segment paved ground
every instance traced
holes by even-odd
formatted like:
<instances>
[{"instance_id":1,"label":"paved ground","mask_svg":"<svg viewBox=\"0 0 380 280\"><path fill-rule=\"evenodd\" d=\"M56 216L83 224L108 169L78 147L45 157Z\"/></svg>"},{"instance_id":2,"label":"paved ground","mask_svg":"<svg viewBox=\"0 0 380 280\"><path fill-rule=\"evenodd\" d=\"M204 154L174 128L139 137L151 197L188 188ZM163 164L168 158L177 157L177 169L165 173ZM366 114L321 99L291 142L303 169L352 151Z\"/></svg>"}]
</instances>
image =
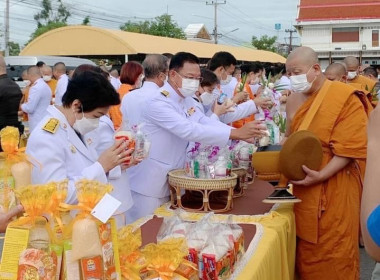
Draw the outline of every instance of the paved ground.
<instances>
[{"instance_id":1,"label":"paved ground","mask_svg":"<svg viewBox=\"0 0 380 280\"><path fill-rule=\"evenodd\" d=\"M372 271L373 271L375 264L375 262L368 256L363 248L361 248L360 251L360 279L363 280L371 280Z\"/></svg>"}]
</instances>

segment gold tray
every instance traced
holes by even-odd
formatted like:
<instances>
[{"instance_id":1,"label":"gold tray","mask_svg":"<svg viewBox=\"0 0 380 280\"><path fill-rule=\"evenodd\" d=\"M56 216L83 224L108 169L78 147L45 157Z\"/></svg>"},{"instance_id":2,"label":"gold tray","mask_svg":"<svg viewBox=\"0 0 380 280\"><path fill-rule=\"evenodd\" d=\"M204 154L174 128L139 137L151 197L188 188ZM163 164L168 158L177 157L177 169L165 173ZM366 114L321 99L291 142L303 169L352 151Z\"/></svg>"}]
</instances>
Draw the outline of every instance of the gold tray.
<instances>
[{"instance_id":1,"label":"gold tray","mask_svg":"<svg viewBox=\"0 0 380 280\"><path fill-rule=\"evenodd\" d=\"M214 179L200 179L187 177L184 169L170 171L168 174L168 179L171 197L171 206L174 208L181 208L187 211L194 212L209 212L211 211L217 213L225 212L231 210L233 206L233 199L234 189L237 184L238 176L234 173L229 177Z\"/></svg>"}]
</instances>

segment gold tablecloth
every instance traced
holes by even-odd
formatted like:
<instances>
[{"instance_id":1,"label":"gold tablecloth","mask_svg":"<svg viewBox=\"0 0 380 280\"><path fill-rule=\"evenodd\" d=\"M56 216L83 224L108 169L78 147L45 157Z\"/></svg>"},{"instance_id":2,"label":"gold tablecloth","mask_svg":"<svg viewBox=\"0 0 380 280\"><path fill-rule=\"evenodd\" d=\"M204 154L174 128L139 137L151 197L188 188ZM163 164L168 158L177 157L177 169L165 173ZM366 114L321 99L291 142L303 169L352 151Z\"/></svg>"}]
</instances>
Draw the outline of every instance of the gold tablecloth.
<instances>
[{"instance_id":1,"label":"gold tablecloth","mask_svg":"<svg viewBox=\"0 0 380 280\"><path fill-rule=\"evenodd\" d=\"M243 224L255 224L257 228L255 237L251 242L245 255L231 277L231 279L246 280L293 280L294 278L296 243L296 232L295 221L292 204L275 204L268 212L260 213L256 215L243 215L241 205L236 205L239 214L229 213L216 215L216 218L221 221L226 221L229 215L233 214L233 222ZM253 185L258 190L264 187L268 189L266 192L255 192L255 196L256 204L267 196L268 191L271 193L272 189L267 182L258 181ZM161 217L170 216L174 213L169 204L165 204L155 211L155 215ZM242 204L243 199L250 198L250 201L245 201L247 213L255 212L252 208L252 201L252 192L250 196L239 198L233 202L237 204ZM185 216L186 220L199 220L204 214L186 212ZM141 220L140 223L145 223Z\"/></svg>"}]
</instances>

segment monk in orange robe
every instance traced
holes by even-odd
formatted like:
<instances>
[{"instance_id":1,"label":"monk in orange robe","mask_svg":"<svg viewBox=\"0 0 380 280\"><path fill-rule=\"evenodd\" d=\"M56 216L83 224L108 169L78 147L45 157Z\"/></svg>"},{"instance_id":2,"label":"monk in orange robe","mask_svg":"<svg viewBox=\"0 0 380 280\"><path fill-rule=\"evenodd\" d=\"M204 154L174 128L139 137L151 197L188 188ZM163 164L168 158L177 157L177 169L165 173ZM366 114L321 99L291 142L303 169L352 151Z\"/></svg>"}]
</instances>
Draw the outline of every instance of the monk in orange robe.
<instances>
[{"instance_id":1,"label":"monk in orange robe","mask_svg":"<svg viewBox=\"0 0 380 280\"><path fill-rule=\"evenodd\" d=\"M109 114L112 121L114 125L115 130L116 130L121 127L122 121L122 115L120 109L121 104L117 105L115 105L110 107ZM124 96L130 92L131 90L135 88L135 86L134 85L126 84L121 84L120 88L116 91L119 93L120 99L121 100L122 100Z\"/></svg>"},{"instance_id":2,"label":"monk in orange robe","mask_svg":"<svg viewBox=\"0 0 380 280\"><path fill-rule=\"evenodd\" d=\"M286 63L286 69L290 76L292 87L296 94L290 95L287 105L287 135L297 131L316 97L324 85L329 86L327 94L323 100L308 129L320 139L323 147L323 160L320 171L311 170L304 166L306 176L304 180L292 182L294 194L303 201L295 205L294 209L296 218L297 242L296 268L301 280L330 279L359 280L359 228L360 198L362 186L360 165L358 161L364 162L366 157L366 129L369 107L365 96L348 85L338 82L329 82L323 75L319 64L317 54L309 47L299 47L290 54Z\"/></svg>"},{"instance_id":3,"label":"monk in orange robe","mask_svg":"<svg viewBox=\"0 0 380 280\"><path fill-rule=\"evenodd\" d=\"M351 56L347 56L344 60L343 62L345 63L348 73L347 77L348 83L352 83L361 84L364 88L366 90L369 92L372 92L376 84L376 82L364 76L360 75L359 74L359 68L360 64L358 59L355 57Z\"/></svg>"},{"instance_id":4,"label":"monk in orange robe","mask_svg":"<svg viewBox=\"0 0 380 280\"><path fill-rule=\"evenodd\" d=\"M41 68L41 73L44 80L50 88L52 93L52 98L56 97L55 96L55 93L57 85L57 80L53 78L52 70L53 69L49 66L46 65Z\"/></svg>"}]
</instances>

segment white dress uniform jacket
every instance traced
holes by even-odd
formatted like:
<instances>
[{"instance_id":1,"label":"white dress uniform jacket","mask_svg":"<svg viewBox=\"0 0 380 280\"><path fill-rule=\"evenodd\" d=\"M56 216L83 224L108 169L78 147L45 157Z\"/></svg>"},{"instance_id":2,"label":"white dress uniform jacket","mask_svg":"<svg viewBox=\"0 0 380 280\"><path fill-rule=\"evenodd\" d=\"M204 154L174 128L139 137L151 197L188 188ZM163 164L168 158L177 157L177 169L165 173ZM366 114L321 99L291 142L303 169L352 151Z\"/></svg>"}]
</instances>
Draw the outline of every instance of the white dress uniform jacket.
<instances>
[{"instance_id":1,"label":"white dress uniform jacket","mask_svg":"<svg viewBox=\"0 0 380 280\"><path fill-rule=\"evenodd\" d=\"M258 110L254 101L253 100L249 100L247 101L242 103L234 107L235 111L233 112L229 112L220 116L219 115L219 120L224 123L228 124L241 119L249 116L258 112ZM210 106L204 106L204 111L206 115L215 119L215 118L211 109L212 105L208 105ZM222 92L220 88L215 88L213 92L212 93L214 97L215 102Z\"/></svg>"},{"instance_id":2,"label":"white dress uniform jacket","mask_svg":"<svg viewBox=\"0 0 380 280\"><path fill-rule=\"evenodd\" d=\"M135 192L150 197L161 198L169 196L169 189L167 183L167 175L169 171L184 167L186 148L189 141L198 142L214 145L224 146L228 142L231 131L231 127L224 125L223 127L215 125L215 121L210 125L210 119L199 112L193 111L192 108L187 108L183 97L179 96L168 83L156 93L154 98L146 102L142 115L142 120L145 124L144 131L151 142L151 146L149 157L138 165L129 170L131 189ZM137 204L135 200L135 208Z\"/></svg>"},{"instance_id":3,"label":"white dress uniform jacket","mask_svg":"<svg viewBox=\"0 0 380 280\"><path fill-rule=\"evenodd\" d=\"M141 123L141 115L146 102L151 99L156 95L159 94L158 91L159 87L155 82L145 81L142 87L138 89L132 91L123 97L121 104L120 110L122 114L124 122L128 120L128 124L132 127Z\"/></svg>"},{"instance_id":4,"label":"white dress uniform jacket","mask_svg":"<svg viewBox=\"0 0 380 280\"><path fill-rule=\"evenodd\" d=\"M112 76L110 76L110 82L116 91L117 90L120 88L121 84L120 79L116 78Z\"/></svg>"},{"instance_id":5,"label":"white dress uniform jacket","mask_svg":"<svg viewBox=\"0 0 380 280\"><path fill-rule=\"evenodd\" d=\"M97 160L98 159L96 151L85 145L70 125L64 115L54 106L49 106L45 118L38 124L36 129L31 134L27 146L26 153L38 162L42 166L34 166L32 170L32 184L44 184L53 181L69 180L68 193L66 203L76 203L75 181L82 179L97 180L103 183L107 183L107 177L102 166ZM52 124L56 119L59 123L55 130L51 130Z\"/></svg>"},{"instance_id":6,"label":"white dress uniform jacket","mask_svg":"<svg viewBox=\"0 0 380 280\"><path fill-rule=\"evenodd\" d=\"M21 104L21 109L26 113L28 113L29 121L29 127L30 133L34 129L41 120L47 113L46 110L50 104L52 95L50 87L46 83L42 78L40 78L34 82L29 91L28 99L27 103Z\"/></svg>"},{"instance_id":7,"label":"white dress uniform jacket","mask_svg":"<svg viewBox=\"0 0 380 280\"><path fill-rule=\"evenodd\" d=\"M98 156L113 145L115 141L114 138L115 131L114 128L113 123L108 116L102 116L99 122L99 126L97 129L90 132L85 135L85 141L88 146L94 148L96 151ZM122 203L115 214L125 213L133 204L128 178L126 170L121 170L120 165L109 171L108 179L110 184L115 188L111 194Z\"/></svg>"},{"instance_id":8,"label":"white dress uniform jacket","mask_svg":"<svg viewBox=\"0 0 380 280\"><path fill-rule=\"evenodd\" d=\"M65 93L66 92L69 80L68 76L65 73L58 78L58 80L55 92L55 104L61 106L62 104L62 98Z\"/></svg>"}]
</instances>

